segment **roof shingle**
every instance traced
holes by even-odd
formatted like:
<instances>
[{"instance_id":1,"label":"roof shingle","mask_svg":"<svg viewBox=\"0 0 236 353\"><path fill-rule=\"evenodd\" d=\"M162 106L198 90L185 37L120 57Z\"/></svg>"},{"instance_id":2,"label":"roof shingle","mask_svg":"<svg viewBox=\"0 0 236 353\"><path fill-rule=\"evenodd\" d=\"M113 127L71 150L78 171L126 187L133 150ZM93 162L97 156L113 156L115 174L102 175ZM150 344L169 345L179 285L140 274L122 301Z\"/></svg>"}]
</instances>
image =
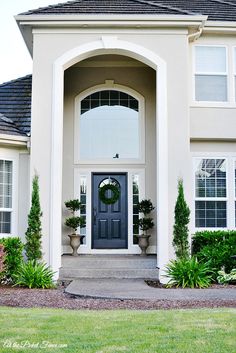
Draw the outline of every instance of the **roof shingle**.
<instances>
[{"instance_id":1,"label":"roof shingle","mask_svg":"<svg viewBox=\"0 0 236 353\"><path fill-rule=\"evenodd\" d=\"M13 130L12 125L14 123L15 132L18 131L20 135L25 135L30 133L31 113L31 101L32 79L32 75L27 75L27 76L1 84L0 87L0 108L1 118L0 124L2 128L3 121L4 121L4 133L9 133L10 135ZM9 119L9 121L4 120L1 119L4 117ZM9 128L9 132L7 132L7 125Z\"/></svg>"},{"instance_id":2,"label":"roof shingle","mask_svg":"<svg viewBox=\"0 0 236 353\"><path fill-rule=\"evenodd\" d=\"M176 0L76 0L28 11L20 15L43 15L88 14L144 14L163 15L196 14L209 15L208 20L229 21L236 21L236 0Z\"/></svg>"}]
</instances>

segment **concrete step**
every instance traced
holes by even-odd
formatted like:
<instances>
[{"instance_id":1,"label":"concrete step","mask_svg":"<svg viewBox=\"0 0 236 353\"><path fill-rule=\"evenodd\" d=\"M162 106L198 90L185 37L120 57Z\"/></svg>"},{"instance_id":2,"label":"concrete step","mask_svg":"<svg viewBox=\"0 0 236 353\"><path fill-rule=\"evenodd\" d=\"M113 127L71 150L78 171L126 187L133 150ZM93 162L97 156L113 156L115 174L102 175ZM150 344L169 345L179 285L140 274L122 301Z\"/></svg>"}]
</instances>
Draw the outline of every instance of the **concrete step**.
<instances>
[{"instance_id":1,"label":"concrete step","mask_svg":"<svg viewBox=\"0 0 236 353\"><path fill-rule=\"evenodd\" d=\"M64 279L93 278L99 279L100 278L115 278L119 279L126 278L133 279L137 278L142 279L158 279L158 268L152 269L143 269L137 268L139 269L121 268L98 268L100 269L90 268L69 268L61 267L59 274L60 279Z\"/></svg>"},{"instance_id":2,"label":"concrete step","mask_svg":"<svg viewBox=\"0 0 236 353\"><path fill-rule=\"evenodd\" d=\"M62 267L65 268L82 269L80 268L87 269L155 269L157 261L155 255L149 255L145 257L142 257L138 255L79 255L78 257L74 257L69 255L62 255Z\"/></svg>"},{"instance_id":3,"label":"concrete step","mask_svg":"<svg viewBox=\"0 0 236 353\"><path fill-rule=\"evenodd\" d=\"M60 269L59 275L60 279L93 278L118 278L120 279L125 278L129 279L133 278L148 279L158 279L158 270L156 267L156 255L149 255L145 257L141 257L140 255L106 255L102 254L100 255L79 255L77 258L70 255L62 255L62 266Z\"/></svg>"}]
</instances>

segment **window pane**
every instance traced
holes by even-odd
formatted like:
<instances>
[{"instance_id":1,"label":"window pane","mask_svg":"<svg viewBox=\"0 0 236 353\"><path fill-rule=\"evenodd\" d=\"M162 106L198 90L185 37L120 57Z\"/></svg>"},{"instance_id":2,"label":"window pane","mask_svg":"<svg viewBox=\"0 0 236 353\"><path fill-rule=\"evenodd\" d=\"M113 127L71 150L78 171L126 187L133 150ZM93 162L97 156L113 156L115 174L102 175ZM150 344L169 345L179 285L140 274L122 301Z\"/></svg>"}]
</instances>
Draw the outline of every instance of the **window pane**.
<instances>
[{"instance_id":1,"label":"window pane","mask_svg":"<svg viewBox=\"0 0 236 353\"><path fill-rule=\"evenodd\" d=\"M198 159L197 163L195 175L196 182L195 180L196 188L195 193L196 197L226 197L226 163L224 159Z\"/></svg>"},{"instance_id":2,"label":"window pane","mask_svg":"<svg viewBox=\"0 0 236 353\"><path fill-rule=\"evenodd\" d=\"M227 225L227 205L226 201L196 201L195 204L195 226L198 227L211 228L220 227L225 228Z\"/></svg>"},{"instance_id":3,"label":"window pane","mask_svg":"<svg viewBox=\"0 0 236 353\"><path fill-rule=\"evenodd\" d=\"M137 204L139 201L139 176L138 174L134 174L132 177L133 191L133 243L136 244L138 243L138 237L137 237L139 233L139 226L135 224L138 220L139 218L139 214L137 206Z\"/></svg>"},{"instance_id":4,"label":"window pane","mask_svg":"<svg viewBox=\"0 0 236 353\"><path fill-rule=\"evenodd\" d=\"M222 76L212 75L196 75L195 78L195 99L198 101L223 101L221 102L227 101L227 76L221 75Z\"/></svg>"},{"instance_id":5,"label":"window pane","mask_svg":"<svg viewBox=\"0 0 236 353\"><path fill-rule=\"evenodd\" d=\"M0 160L0 208L11 208L12 206L12 161L10 161Z\"/></svg>"},{"instance_id":6,"label":"window pane","mask_svg":"<svg viewBox=\"0 0 236 353\"><path fill-rule=\"evenodd\" d=\"M80 201L82 205L82 207L80 211L80 215L85 219L86 222L86 214L87 196L87 181L86 176L81 176L80 179ZM80 228L80 234L85 236L85 238L82 239L82 244L86 244L86 231L86 227L82 228Z\"/></svg>"},{"instance_id":7,"label":"window pane","mask_svg":"<svg viewBox=\"0 0 236 353\"><path fill-rule=\"evenodd\" d=\"M10 234L11 232L11 212L0 212L0 233L5 234Z\"/></svg>"},{"instance_id":8,"label":"window pane","mask_svg":"<svg viewBox=\"0 0 236 353\"><path fill-rule=\"evenodd\" d=\"M213 72L225 73L226 71L226 48L221 47L203 46L198 46L195 48L196 52L195 60L196 64L196 72L208 73Z\"/></svg>"},{"instance_id":9,"label":"window pane","mask_svg":"<svg viewBox=\"0 0 236 353\"><path fill-rule=\"evenodd\" d=\"M139 125L138 102L137 100L127 94L117 91L101 91L86 97L81 103L80 130L79 142L80 146L80 159L102 159L125 158L139 158Z\"/></svg>"}]
</instances>

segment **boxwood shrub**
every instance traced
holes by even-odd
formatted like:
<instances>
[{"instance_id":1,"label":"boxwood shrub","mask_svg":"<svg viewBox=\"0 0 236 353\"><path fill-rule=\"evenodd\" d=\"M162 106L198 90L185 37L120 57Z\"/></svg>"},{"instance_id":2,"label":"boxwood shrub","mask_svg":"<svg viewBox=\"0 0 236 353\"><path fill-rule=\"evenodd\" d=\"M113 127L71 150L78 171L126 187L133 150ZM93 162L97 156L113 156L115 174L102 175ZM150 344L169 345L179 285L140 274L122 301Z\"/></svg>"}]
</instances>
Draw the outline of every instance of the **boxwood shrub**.
<instances>
[{"instance_id":1,"label":"boxwood shrub","mask_svg":"<svg viewBox=\"0 0 236 353\"><path fill-rule=\"evenodd\" d=\"M4 257L4 268L2 276L3 280L8 283L14 283L14 277L15 273L17 273L23 261L23 244L19 237L10 237L8 238L2 238L1 237L0 242L4 247L5 256Z\"/></svg>"},{"instance_id":2,"label":"boxwood shrub","mask_svg":"<svg viewBox=\"0 0 236 353\"><path fill-rule=\"evenodd\" d=\"M236 255L236 231L220 231L204 231L198 232L193 236L192 241L192 255L195 255L199 261L207 263L214 272L216 278L219 270L224 267L226 272L230 272L235 266L235 260L230 256Z\"/></svg>"}]
</instances>

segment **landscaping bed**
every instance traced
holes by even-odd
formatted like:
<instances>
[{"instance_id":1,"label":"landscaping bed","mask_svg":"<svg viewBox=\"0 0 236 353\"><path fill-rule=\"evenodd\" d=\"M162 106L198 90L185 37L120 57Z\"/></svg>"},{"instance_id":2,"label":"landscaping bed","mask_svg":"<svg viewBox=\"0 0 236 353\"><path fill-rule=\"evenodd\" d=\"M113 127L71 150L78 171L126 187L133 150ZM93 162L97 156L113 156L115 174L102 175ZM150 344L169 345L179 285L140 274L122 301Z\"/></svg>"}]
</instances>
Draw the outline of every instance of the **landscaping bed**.
<instances>
[{"instance_id":1,"label":"landscaping bed","mask_svg":"<svg viewBox=\"0 0 236 353\"><path fill-rule=\"evenodd\" d=\"M236 308L236 300L198 300L128 300L80 298L69 295L64 292L64 287L60 287L56 289L31 289L6 286L0 286L0 306L23 307L28 308L39 307L60 308L80 310L78 309L99 310L127 309L140 310L164 309L193 308L208 308L227 307ZM218 286L219 290L226 287Z\"/></svg>"}]
</instances>

